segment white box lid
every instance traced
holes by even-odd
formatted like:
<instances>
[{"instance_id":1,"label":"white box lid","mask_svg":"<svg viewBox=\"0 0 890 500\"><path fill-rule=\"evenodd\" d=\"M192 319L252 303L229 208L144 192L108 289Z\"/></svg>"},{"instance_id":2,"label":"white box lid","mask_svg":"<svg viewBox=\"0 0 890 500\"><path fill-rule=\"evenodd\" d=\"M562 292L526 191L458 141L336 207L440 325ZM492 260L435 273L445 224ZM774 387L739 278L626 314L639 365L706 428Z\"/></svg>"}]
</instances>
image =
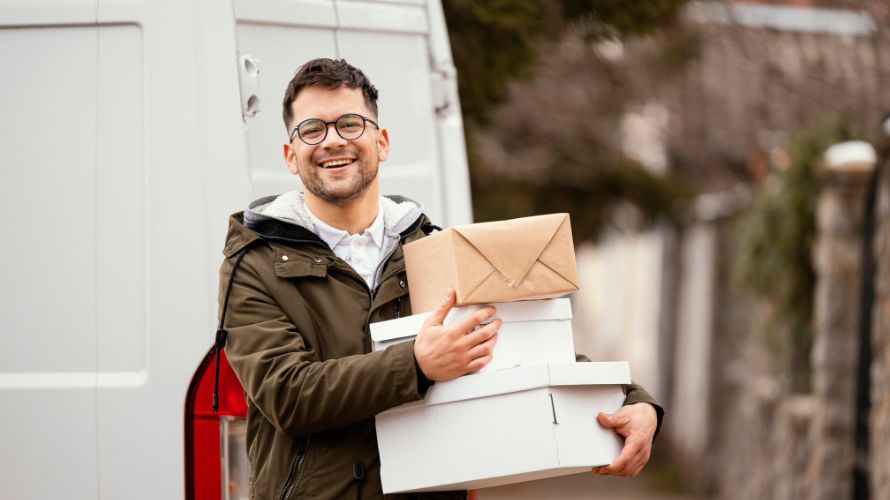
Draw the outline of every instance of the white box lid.
<instances>
[{"instance_id":1,"label":"white box lid","mask_svg":"<svg viewBox=\"0 0 890 500\"><path fill-rule=\"evenodd\" d=\"M608 385L622 385L631 383L629 365L625 360L616 362L586 362L551 364L517 367L495 372L471 374L448 381L435 383L428 391L424 399L403 405L396 408L406 408L424 405L433 405L478 398L551 386Z\"/></svg>"},{"instance_id":2,"label":"white box lid","mask_svg":"<svg viewBox=\"0 0 890 500\"><path fill-rule=\"evenodd\" d=\"M544 321L549 320L570 320L572 316L571 304L568 298L504 302L490 304L497 308L496 316L504 322ZM404 317L370 324L371 337L374 342L382 342L417 335L424 323L431 313L427 312ZM447 326L453 324L465 318L476 311L486 306L486 304L453 307L443 323Z\"/></svg>"}]
</instances>

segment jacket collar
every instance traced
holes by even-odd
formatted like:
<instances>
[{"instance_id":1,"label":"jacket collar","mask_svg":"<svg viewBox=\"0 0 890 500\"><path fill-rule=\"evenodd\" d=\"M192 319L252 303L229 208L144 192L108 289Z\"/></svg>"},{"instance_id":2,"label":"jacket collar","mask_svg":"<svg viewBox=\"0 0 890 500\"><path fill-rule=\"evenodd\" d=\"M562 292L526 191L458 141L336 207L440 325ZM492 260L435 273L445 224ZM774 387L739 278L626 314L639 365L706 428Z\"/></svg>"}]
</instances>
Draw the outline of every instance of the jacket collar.
<instances>
[{"instance_id":1,"label":"jacket collar","mask_svg":"<svg viewBox=\"0 0 890 500\"><path fill-rule=\"evenodd\" d=\"M261 208L277 200L281 196L273 195L261 198L251 203L247 211L235 213L230 217L224 255L230 258L247 246L259 240L278 242L290 245L317 245L329 251L327 244L299 217L291 219L263 214ZM394 195L389 195L382 198L381 207L383 211L385 229L403 238L414 233L423 226L430 226L430 221L421 211L421 205L405 197ZM392 210L394 206L401 207L401 212ZM398 219L393 215L402 213ZM302 200L302 192L298 198ZM335 260L331 252L331 260Z\"/></svg>"},{"instance_id":2,"label":"jacket collar","mask_svg":"<svg viewBox=\"0 0 890 500\"><path fill-rule=\"evenodd\" d=\"M244 215L245 225L250 228L259 227L264 221L275 220L291 225L302 227L314 234L318 234L318 230L313 222L305 203L303 192L293 191L280 195L273 195L260 198L250 204ZM385 233L398 235L411 226L422 214L422 206L418 203L403 196L383 196L380 200L379 208L382 214Z\"/></svg>"}]
</instances>

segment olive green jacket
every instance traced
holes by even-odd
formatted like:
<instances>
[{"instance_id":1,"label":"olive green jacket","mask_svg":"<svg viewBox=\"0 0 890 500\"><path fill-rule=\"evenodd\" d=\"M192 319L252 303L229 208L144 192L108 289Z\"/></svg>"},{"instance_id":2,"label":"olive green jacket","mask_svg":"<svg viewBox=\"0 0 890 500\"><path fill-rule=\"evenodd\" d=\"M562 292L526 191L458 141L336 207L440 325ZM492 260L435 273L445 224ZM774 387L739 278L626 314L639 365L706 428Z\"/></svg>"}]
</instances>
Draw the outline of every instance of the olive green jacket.
<instances>
[{"instance_id":1,"label":"olive green jacket","mask_svg":"<svg viewBox=\"0 0 890 500\"><path fill-rule=\"evenodd\" d=\"M360 487L362 500L382 498L379 458L373 416L380 412L423 397L429 384L415 364L412 341L394 345L382 351L372 353L368 324L411 314L401 245L425 236L431 225L415 203L393 196L399 218L383 218L392 252L379 269L374 290L346 263L334 255L299 212L290 217L263 213L276 198L268 197L253 203L248 211L231 216L220 274L220 305L238 253L246 251L235 275L224 327L228 331L227 356L244 389L248 405L247 442L250 467L250 499L322 499L355 498ZM655 401L638 386L629 386L626 404ZM466 498L466 492L412 495L390 495L386 498Z\"/></svg>"}]
</instances>

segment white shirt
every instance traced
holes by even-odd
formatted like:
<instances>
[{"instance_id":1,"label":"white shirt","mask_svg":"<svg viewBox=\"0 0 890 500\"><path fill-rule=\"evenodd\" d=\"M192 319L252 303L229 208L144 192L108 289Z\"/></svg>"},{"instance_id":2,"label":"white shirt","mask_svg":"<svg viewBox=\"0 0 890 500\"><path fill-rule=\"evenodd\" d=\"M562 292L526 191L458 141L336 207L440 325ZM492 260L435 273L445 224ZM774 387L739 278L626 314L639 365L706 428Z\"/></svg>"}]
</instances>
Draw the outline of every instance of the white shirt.
<instances>
[{"instance_id":1,"label":"white shirt","mask_svg":"<svg viewBox=\"0 0 890 500\"><path fill-rule=\"evenodd\" d=\"M370 226L361 232L350 235L347 231L335 228L322 221L306 207L307 212L318 233L319 237L331 248L335 255L349 264L366 282L372 290L375 285L376 271L383 257L382 250L384 239L384 225L382 211L378 203L378 213Z\"/></svg>"}]
</instances>

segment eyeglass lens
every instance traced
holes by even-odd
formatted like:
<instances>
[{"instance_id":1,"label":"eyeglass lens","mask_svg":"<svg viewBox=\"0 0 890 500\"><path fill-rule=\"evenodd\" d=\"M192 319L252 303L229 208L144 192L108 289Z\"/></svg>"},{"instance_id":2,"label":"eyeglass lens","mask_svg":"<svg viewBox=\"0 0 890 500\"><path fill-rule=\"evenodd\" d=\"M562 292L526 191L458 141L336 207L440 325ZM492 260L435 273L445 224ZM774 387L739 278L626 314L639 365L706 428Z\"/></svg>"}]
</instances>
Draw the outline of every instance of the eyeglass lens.
<instances>
[{"instance_id":1,"label":"eyeglass lens","mask_svg":"<svg viewBox=\"0 0 890 500\"><path fill-rule=\"evenodd\" d=\"M353 140L359 138L364 131L365 125L365 121L360 115L352 114L347 114L339 117L334 123L338 134L345 140ZM326 136L329 122L325 122L320 119L309 119L300 124L298 129L298 133L301 139L308 144L317 144L323 141Z\"/></svg>"}]
</instances>

